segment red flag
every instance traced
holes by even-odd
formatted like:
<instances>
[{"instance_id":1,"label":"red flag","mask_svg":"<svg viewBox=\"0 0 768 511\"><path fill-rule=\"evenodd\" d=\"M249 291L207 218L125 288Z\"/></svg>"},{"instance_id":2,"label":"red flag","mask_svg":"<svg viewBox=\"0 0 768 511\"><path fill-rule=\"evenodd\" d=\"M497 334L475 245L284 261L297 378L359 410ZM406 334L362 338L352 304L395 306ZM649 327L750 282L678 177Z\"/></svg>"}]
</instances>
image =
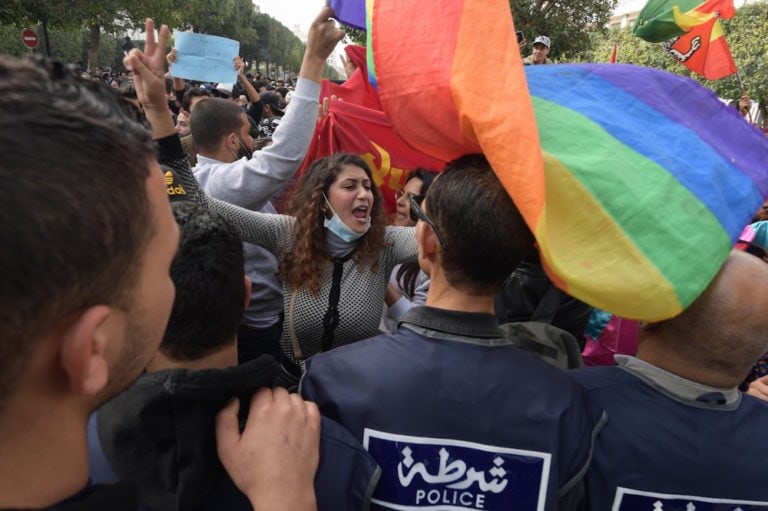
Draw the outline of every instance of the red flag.
<instances>
[{"instance_id":1,"label":"red flag","mask_svg":"<svg viewBox=\"0 0 768 511\"><path fill-rule=\"evenodd\" d=\"M321 80L321 98L330 97L334 95L345 102L357 104L370 108L381 111L382 107L380 102L378 93L368 81L368 76L366 58L366 51L365 47L353 45L345 46L345 51L350 61L356 65L357 69L343 84L337 84L326 79Z\"/></svg>"},{"instance_id":2,"label":"red flag","mask_svg":"<svg viewBox=\"0 0 768 511\"><path fill-rule=\"evenodd\" d=\"M616 63L617 59L617 51L618 45L619 44L615 43L613 48L611 56L610 63Z\"/></svg>"},{"instance_id":3,"label":"red flag","mask_svg":"<svg viewBox=\"0 0 768 511\"><path fill-rule=\"evenodd\" d=\"M388 118L383 112L346 102L331 102L328 115L319 123L314 138L298 176L302 174L315 159L338 152L349 152L361 155L369 163L375 182L379 187L385 200L385 208L388 214L394 212L395 206L394 192L402 188L407 177L407 171L420 167L435 170L441 170L446 162L428 156L411 148L405 141L396 134Z\"/></svg>"},{"instance_id":4,"label":"red flag","mask_svg":"<svg viewBox=\"0 0 768 511\"><path fill-rule=\"evenodd\" d=\"M321 98L334 96L344 101L331 101L328 114L318 124L313 139L302 166L297 173L291 189L315 159L339 152L348 152L361 155L369 164L385 201L385 208L388 214L393 213L395 209L394 193L403 187L408 171L420 167L438 171L444 167L444 161L428 156L410 147L394 130L390 121L382 109L378 93L369 83L365 47L351 45L344 48L350 60L358 67L349 79L340 85L324 79L321 83Z\"/></svg>"},{"instance_id":5,"label":"red flag","mask_svg":"<svg viewBox=\"0 0 768 511\"><path fill-rule=\"evenodd\" d=\"M717 18L713 18L705 23L695 26L688 32L682 36L670 40L661 44L674 58L691 70L709 80L717 80L736 73L737 69L721 27Z\"/></svg>"}]
</instances>

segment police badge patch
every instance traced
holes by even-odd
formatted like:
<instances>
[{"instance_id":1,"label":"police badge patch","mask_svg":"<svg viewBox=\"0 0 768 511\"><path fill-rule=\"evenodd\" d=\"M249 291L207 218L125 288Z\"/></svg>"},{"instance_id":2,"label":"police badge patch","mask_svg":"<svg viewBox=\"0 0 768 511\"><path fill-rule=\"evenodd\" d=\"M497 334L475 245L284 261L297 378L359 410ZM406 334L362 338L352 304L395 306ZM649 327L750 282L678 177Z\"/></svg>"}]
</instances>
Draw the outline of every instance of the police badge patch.
<instances>
[{"instance_id":1,"label":"police badge patch","mask_svg":"<svg viewBox=\"0 0 768 511\"><path fill-rule=\"evenodd\" d=\"M768 502L745 501L702 497L697 496L666 494L635 490L618 486L612 509L612 511L768 511Z\"/></svg>"},{"instance_id":2,"label":"police badge patch","mask_svg":"<svg viewBox=\"0 0 768 511\"><path fill-rule=\"evenodd\" d=\"M464 511L492 509L514 509L518 511L542 511L545 507L547 486L552 454L493 446L458 440L397 435L365 428L363 442L365 447L381 466L381 477L374 493L372 502L389 508L401 510L417 510L434 509Z\"/></svg>"}]
</instances>

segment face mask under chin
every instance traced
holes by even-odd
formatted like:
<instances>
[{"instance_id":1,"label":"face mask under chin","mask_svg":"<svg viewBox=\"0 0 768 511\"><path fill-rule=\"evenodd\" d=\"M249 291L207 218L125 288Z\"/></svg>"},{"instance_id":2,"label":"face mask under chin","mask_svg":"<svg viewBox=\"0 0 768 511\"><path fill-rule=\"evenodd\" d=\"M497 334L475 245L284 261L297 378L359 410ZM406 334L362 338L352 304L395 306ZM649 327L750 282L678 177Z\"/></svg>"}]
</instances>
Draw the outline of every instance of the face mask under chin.
<instances>
[{"instance_id":1,"label":"face mask under chin","mask_svg":"<svg viewBox=\"0 0 768 511\"><path fill-rule=\"evenodd\" d=\"M350 242L356 241L369 231L371 224L371 218L368 219L368 224L365 231L361 233L354 231L345 224L336 213L331 206L325 194L322 194L328 207L334 215L329 220L326 216L324 220L324 227L343 241Z\"/></svg>"}]
</instances>

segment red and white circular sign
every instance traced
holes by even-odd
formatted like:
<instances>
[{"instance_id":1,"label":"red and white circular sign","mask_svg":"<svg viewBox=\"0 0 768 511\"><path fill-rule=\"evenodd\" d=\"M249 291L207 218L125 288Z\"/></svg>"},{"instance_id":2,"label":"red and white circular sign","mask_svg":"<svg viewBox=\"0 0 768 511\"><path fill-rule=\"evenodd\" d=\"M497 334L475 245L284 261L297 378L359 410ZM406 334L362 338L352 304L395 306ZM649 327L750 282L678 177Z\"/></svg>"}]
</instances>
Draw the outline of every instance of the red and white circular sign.
<instances>
[{"instance_id":1,"label":"red and white circular sign","mask_svg":"<svg viewBox=\"0 0 768 511\"><path fill-rule=\"evenodd\" d=\"M27 47L33 49L37 47L39 43L39 39L37 34L31 29L26 28L22 30L21 35L22 43Z\"/></svg>"}]
</instances>

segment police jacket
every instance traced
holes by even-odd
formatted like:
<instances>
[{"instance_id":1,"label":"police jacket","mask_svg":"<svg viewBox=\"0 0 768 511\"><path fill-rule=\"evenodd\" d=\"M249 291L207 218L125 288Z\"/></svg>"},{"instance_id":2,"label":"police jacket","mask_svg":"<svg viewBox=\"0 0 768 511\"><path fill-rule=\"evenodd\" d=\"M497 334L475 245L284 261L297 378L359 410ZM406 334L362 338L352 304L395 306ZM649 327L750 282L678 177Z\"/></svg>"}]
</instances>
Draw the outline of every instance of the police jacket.
<instances>
[{"instance_id":1,"label":"police jacket","mask_svg":"<svg viewBox=\"0 0 768 511\"><path fill-rule=\"evenodd\" d=\"M495 317L489 315L448 311L425 306L409 310L396 333L379 336L318 355L310 360L300 388L303 396L316 402L322 413L338 422L360 440L381 466L381 477L371 502L385 509L437 509L536 510L575 509L579 501L580 483L590 458L591 442L596 427L591 420L584 391L563 373L502 339Z\"/></svg>"}]
</instances>

